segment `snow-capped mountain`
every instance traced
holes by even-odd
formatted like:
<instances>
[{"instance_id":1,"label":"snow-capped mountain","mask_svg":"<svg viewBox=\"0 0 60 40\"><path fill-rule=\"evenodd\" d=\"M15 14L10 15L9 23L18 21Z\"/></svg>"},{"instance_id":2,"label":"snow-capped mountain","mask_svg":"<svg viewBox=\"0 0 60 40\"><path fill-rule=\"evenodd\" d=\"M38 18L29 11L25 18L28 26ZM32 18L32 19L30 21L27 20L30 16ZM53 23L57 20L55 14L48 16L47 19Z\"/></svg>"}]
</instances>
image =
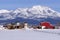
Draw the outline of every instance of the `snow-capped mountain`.
<instances>
[{"instance_id":1,"label":"snow-capped mountain","mask_svg":"<svg viewBox=\"0 0 60 40\"><path fill-rule=\"evenodd\" d=\"M9 14L13 11L10 11L3 9L1 10L0 11L0 20L2 20L13 19L13 18L14 17Z\"/></svg>"},{"instance_id":2,"label":"snow-capped mountain","mask_svg":"<svg viewBox=\"0 0 60 40\"><path fill-rule=\"evenodd\" d=\"M16 9L13 13L15 14L14 17L20 17L32 19L41 18L46 18L50 17L53 18L60 17L60 13L59 13L55 11L50 8L42 6L34 6L31 8L20 8Z\"/></svg>"},{"instance_id":3,"label":"snow-capped mountain","mask_svg":"<svg viewBox=\"0 0 60 40\"><path fill-rule=\"evenodd\" d=\"M7 19L13 19L17 17L27 18L31 19L38 18L45 18L52 17L50 18L60 17L60 13L57 12L48 7L42 6L34 6L31 8L19 8L15 10L10 11L12 10L3 10L5 9L1 10L0 11L0 20L1 20L4 19L2 20Z\"/></svg>"},{"instance_id":4,"label":"snow-capped mountain","mask_svg":"<svg viewBox=\"0 0 60 40\"><path fill-rule=\"evenodd\" d=\"M60 13L55 11L48 7L44 6L36 5L38 6L34 6L30 8L19 8L15 10L6 10L4 9L0 10L0 20L10 20L14 19L19 18L29 19L36 20L40 21L42 18L46 19L51 18L49 19L54 19L54 20L58 18L60 18Z\"/></svg>"}]
</instances>

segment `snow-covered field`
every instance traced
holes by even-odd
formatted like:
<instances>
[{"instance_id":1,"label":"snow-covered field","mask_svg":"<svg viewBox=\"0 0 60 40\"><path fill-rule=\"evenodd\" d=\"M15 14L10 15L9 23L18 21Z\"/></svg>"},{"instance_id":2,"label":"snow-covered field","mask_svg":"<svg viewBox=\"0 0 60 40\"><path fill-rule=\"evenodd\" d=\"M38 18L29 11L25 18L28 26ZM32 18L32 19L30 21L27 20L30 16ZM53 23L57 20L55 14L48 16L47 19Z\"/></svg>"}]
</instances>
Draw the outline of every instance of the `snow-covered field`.
<instances>
[{"instance_id":1,"label":"snow-covered field","mask_svg":"<svg viewBox=\"0 0 60 40\"><path fill-rule=\"evenodd\" d=\"M0 30L0 40L60 40L60 30L58 29L45 29L41 30L43 29L37 30L29 30L17 29L18 30L14 29L16 30Z\"/></svg>"}]
</instances>

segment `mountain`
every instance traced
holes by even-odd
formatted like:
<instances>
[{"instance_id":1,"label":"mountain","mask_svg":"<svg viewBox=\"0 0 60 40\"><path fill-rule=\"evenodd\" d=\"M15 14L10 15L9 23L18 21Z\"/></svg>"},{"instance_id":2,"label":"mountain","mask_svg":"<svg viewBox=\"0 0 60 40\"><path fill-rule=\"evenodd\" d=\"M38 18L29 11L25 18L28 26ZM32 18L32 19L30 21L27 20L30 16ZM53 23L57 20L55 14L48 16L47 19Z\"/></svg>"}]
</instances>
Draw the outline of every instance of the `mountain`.
<instances>
[{"instance_id":1,"label":"mountain","mask_svg":"<svg viewBox=\"0 0 60 40\"><path fill-rule=\"evenodd\" d=\"M9 22L17 21L21 20L19 21L25 20L23 21L28 21L29 23L36 22L34 23L38 22L38 23L42 21L48 21L52 23L60 22L60 18L59 20L60 16L60 13L51 9L51 8L44 6L36 5L38 6L34 6L30 8L18 8L15 10L6 10L4 9L0 10L0 23ZM30 22L29 21L30 19Z\"/></svg>"}]
</instances>

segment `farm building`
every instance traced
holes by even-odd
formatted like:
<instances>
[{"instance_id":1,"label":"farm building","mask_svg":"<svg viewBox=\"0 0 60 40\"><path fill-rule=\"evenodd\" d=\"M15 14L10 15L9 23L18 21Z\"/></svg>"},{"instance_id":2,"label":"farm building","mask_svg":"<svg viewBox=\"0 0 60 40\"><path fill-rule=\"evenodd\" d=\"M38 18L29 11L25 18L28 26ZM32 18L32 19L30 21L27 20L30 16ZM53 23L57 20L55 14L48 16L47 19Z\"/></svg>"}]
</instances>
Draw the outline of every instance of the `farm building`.
<instances>
[{"instance_id":1,"label":"farm building","mask_svg":"<svg viewBox=\"0 0 60 40\"><path fill-rule=\"evenodd\" d=\"M41 22L40 25L42 28L43 29L54 29L54 27L51 23L50 25L50 22Z\"/></svg>"}]
</instances>

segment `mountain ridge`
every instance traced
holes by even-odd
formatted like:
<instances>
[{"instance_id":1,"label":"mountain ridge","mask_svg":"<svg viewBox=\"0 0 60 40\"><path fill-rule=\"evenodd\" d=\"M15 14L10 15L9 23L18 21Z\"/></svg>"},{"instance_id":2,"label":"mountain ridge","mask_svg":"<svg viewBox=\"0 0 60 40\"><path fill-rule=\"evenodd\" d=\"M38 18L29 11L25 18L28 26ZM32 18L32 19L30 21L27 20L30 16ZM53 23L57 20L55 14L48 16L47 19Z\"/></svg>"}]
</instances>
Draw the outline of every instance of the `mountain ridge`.
<instances>
[{"instance_id":1,"label":"mountain ridge","mask_svg":"<svg viewBox=\"0 0 60 40\"><path fill-rule=\"evenodd\" d=\"M45 21L49 19L52 19L52 22L54 20L58 20L56 21L60 20L59 17L60 19L60 13L51 9L51 8L43 6L37 5L38 6L34 6L30 8L19 8L15 10L6 10L4 9L0 10L0 21L3 20L3 21L8 20L12 20L18 18L28 19L33 20L39 21L39 22L43 19Z\"/></svg>"}]
</instances>

